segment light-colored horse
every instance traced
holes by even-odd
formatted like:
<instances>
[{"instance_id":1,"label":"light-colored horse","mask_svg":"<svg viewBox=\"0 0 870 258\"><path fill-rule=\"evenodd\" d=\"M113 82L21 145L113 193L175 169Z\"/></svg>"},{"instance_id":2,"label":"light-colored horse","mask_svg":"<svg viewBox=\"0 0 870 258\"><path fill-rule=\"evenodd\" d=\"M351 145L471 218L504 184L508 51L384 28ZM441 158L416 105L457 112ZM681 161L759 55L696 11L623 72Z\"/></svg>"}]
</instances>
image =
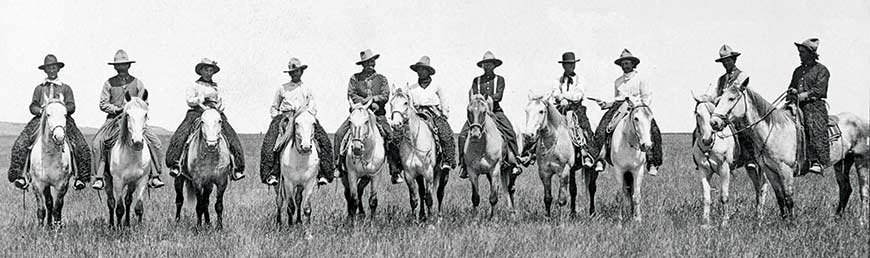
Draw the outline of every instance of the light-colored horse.
<instances>
[{"instance_id":1,"label":"light-colored horse","mask_svg":"<svg viewBox=\"0 0 870 258\"><path fill-rule=\"evenodd\" d=\"M472 204L475 209L480 203L478 176L482 174L486 175L491 187L489 199L491 206L490 217L494 216L495 211L494 207L498 201L498 196L502 189L508 194L508 205L511 212L515 210L513 197L514 191L511 180L511 172L502 169L503 159L503 154L506 150L503 138L496 124L494 115L492 111L492 103L482 95L476 94L471 96L467 107L468 115L469 132L464 146L464 160L470 181L472 185Z\"/></svg>"},{"instance_id":2,"label":"light-colored horse","mask_svg":"<svg viewBox=\"0 0 870 258\"><path fill-rule=\"evenodd\" d=\"M419 203L420 207L419 218L425 220L427 213L432 213L433 199L433 193L437 188L438 212L440 214L447 178L445 173L435 169L437 159L435 135L426 123L418 114L407 88L395 88L390 102L392 113L389 121L393 129L394 137L400 137L399 150L404 170L404 174L409 191L412 214L418 205L417 193L419 193Z\"/></svg>"},{"instance_id":3,"label":"light-colored horse","mask_svg":"<svg viewBox=\"0 0 870 258\"><path fill-rule=\"evenodd\" d=\"M184 188L187 192L187 197L189 201L196 197L197 225L202 226L203 218L208 226L211 222L208 206L211 193L216 189L216 197L214 207L217 217L217 229L222 228L223 212L224 206L223 202L224 194L228 185L228 178L233 165L229 150L228 144L222 133L222 118L217 110L209 108L202 112L198 126L199 130L193 133L188 140L186 156L183 174L176 178L175 184L176 196L176 220L180 219L181 210L184 203Z\"/></svg>"},{"instance_id":4,"label":"light-colored horse","mask_svg":"<svg viewBox=\"0 0 870 258\"><path fill-rule=\"evenodd\" d=\"M379 132L375 115L368 109L372 103L371 99L364 104L356 104L349 100L351 107L351 112L349 118L351 124L346 145L347 153L346 158L347 173L342 179L342 183L345 189L345 196L348 208L348 214L351 219L358 213L364 214L363 206L361 200L365 187L371 184L369 202L371 216L374 217L378 203L377 188L380 179L377 174L385 169L385 158L384 139Z\"/></svg>"},{"instance_id":5,"label":"light-colored horse","mask_svg":"<svg viewBox=\"0 0 870 258\"><path fill-rule=\"evenodd\" d=\"M73 169L71 154L72 149L65 136L67 110L64 104L63 95L56 99L43 96L45 103L30 156L29 169L31 179L38 206L37 211L37 216L40 225L61 225L62 210L64 203L64 197L68 189Z\"/></svg>"},{"instance_id":6,"label":"light-colored horse","mask_svg":"<svg viewBox=\"0 0 870 258\"><path fill-rule=\"evenodd\" d=\"M764 172L775 193L782 217L789 218L793 216L794 172L802 165L797 156L797 143L795 122L786 110L776 108L757 93L744 85L726 88L717 105L711 123L714 129L722 129L728 122L741 120L751 128L736 128L740 130L751 130L753 144L759 155L757 159L760 170ZM870 205L870 188L868 188L868 174L870 170L868 142L868 122L851 113L841 113L836 116L842 135L831 143L830 155L840 188L840 201L836 212L841 215L851 193L848 176L852 165L856 166L862 202L860 223L866 223Z\"/></svg>"},{"instance_id":7,"label":"light-colored horse","mask_svg":"<svg viewBox=\"0 0 870 258\"><path fill-rule=\"evenodd\" d=\"M107 176L107 186L105 190L107 194L107 202L110 216L109 223L115 225L115 216L117 216L117 223L119 227L125 215L124 225L130 226L130 205L135 202L135 212L141 224L144 211L143 195L146 188L149 173L152 168L152 156L144 135L147 125L148 104L142 99L125 94L126 102L119 123L119 135L112 148L109 156L110 170ZM147 99L147 93L143 97Z\"/></svg>"},{"instance_id":8,"label":"light-colored horse","mask_svg":"<svg viewBox=\"0 0 870 258\"><path fill-rule=\"evenodd\" d=\"M295 215L298 223L302 223L302 215L304 214L308 222L310 222L311 210L311 199L317 188L317 182L316 175L318 174L320 161L317 148L315 146L314 130L316 121L314 115L306 110L301 110L288 124L286 134L292 135L291 141L282 149L280 156L280 169L279 186L275 188L276 192L277 216L277 223L281 224L281 214L286 212L288 216L288 224L293 225Z\"/></svg>"},{"instance_id":9,"label":"light-colored horse","mask_svg":"<svg viewBox=\"0 0 870 258\"><path fill-rule=\"evenodd\" d=\"M635 104L627 100L622 104L630 106L629 114L622 118L615 126L610 144L611 148L611 163L607 168L607 174L614 176L619 183L616 199L620 206L619 211L619 219L622 220L625 206L629 206L634 220L642 221L641 209L642 201L641 189L643 177L647 169L647 163L646 152L652 148L651 131L651 122L654 116L651 110L645 103ZM630 201L630 205L625 204L626 200Z\"/></svg>"},{"instance_id":10,"label":"light-colored horse","mask_svg":"<svg viewBox=\"0 0 870 258\"><path fill-rule=\"evenodd\" d=\"M550 96L537 96L529 95L529 101L525 108L525 120L524 133L529 139L536 139L536 157L538 164L538 173L544 188L544 202L547 216L551 216L551 207L553 199L552 192L552 177L557 174L559 178L558 199L558 204L563 207L567 202L566 194L570 194L570 209L572 214L576 212L575 202L576 198L576 185L574 165L575 161L575 151L565 117L561 115L550 101Z\"/></svg>"},{"instance_id":11,"label":"light-colored horse","mask_svg":"<svg viewBox=\"0 0 870 258\"><path fill-rule=\"evenodd\" d=\"M720 133L716 133L710 125L710 122L715 105L711 97L707 95L697 96L692 95L696 102L695 110L696 130L699 134L693 144L692 153L694 162L703 173L701 177L703 196L703 220L705 226L711 225L711 220L710 216L712 200L711 195L712 188L710 183L714 174L721 178L720 183L721 192L720 197L723 212L721 226L726 226L734 209L729 205L730 199L730 184L732 176L732 171L743 165L737 162L741 149L737 144L734 132L730 126L725 127ZM758 170L744 167L753 184L756 195L756 216L761 219L767 191L767 180Z\"/></svg>"}]
</instances>

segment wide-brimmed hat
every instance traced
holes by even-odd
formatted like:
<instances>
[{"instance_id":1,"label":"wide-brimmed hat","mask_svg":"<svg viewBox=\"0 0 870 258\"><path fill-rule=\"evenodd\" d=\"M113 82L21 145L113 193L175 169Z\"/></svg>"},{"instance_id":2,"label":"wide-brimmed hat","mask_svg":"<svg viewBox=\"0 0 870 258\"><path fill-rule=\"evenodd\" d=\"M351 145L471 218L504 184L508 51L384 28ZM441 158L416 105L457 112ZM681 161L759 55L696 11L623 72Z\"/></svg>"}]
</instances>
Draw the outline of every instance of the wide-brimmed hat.
<instances>
[{"instance_id":1,"label":"wide-brimmed hat","mask_svg":"<svg viewBox=\"0 0 870 258\"><path fill-rule=\"evenodd\" d=\"M737 57L741 55L741 53L734 51L731 47L727 45L724 45L720 48L719 53L720 58L716 59L715 58L715 62L722 62L724 59L732 57Z\"/></svg>"},{"instance_id":2,"label":"wide-brimmed hat","mask_svg":"<svg viewBox=\"0 0 870 258\"><path fill-rule=\"evenodd\" d=\"M308 68L308 65L303 65L299 59L295 57L291 58L288 64L288 70L284 71L286 73L292 73L293 71L300 70L304 71L304 70Z\"/></svg>"},{"instance_id":3,"label":"wide-brimmed hat","mask_svg":"<svg viewBox=\"0 0 870 258\"><path fill-rule=\"evenodd\" d=\"M357 65L361 65L365 62L369 60L376 60L381 55L377 54L373 54L375 53L370 49L366 49L366 50L360 52L360 61L356 62Z\"/></svg>"},{"instance_id":4,"label":"wide-brimmed hat","mask_svg":"<svg viewBox=\"0 0 870 258\"><path fill-rule=\"evenodd\" d=\"M410 69L414 71L416 71L421 68L424 68L429 70L431 74L435 75L435 70L434 68L430 66L430 58L427 56L422 56L420 60L416 63L412 65L410 65Z\"/></svg>"},{"instance_id":5,"label":"wide-brimmed hat","mask_svg":"<svg viewBox=\"0 0 870 258\"><path fill-rule=\"evenodd\" d=\"M123 49L120 49L116 51L113 61L108 63L109 65L128 64L135 63L135 61L133 61L129 60L129 58L127 54Z\"/></svg>"},{"instance_id":6,"label":"wide-brimmed hat","mask_svg":"<svg viewBox=\"0 0 870 258\"><path fill-rule=\"evenodd\" d=\"M208 66L214 67L215 71L214 73L218 73L220 71L220 67L217 66L217 62L212 60L208 58L203 58L195 67L195 71L199 76L200 74L201 76L200 71L203 67Z\"/></svg>"},{"instance_id":7,"label":"wide-brimmed hat","mask_svg":"<svg viewBox=\"0 0 870 258\"><path fill-rule=\"evenodd\" d=\"M483 64L488 62L492 62L495 66L496 67L500 66L502 63L501 59L497 59L491 51L486 51L482 59L482 60L477 63L477 66L482 67Z\"/></svg>"},{"instance_id":8,"label":"wide-brimmed hat","mask_svg":"<svg viewBox=\"0 0 870 258\"><path fill-rule=\"evenodd\" d=\"M800 43L794 42L795 46L800 47L805 47L812 51L813 52L817 52L819 45L819 39L817 38L810 38Z\"/></svg>"},{"instance_id":9,"label":"wide-brimmed hat","mask_svg":"<svg viewBox=\"0 0 870 258\"><path fill-rule=\"evenodd\" d=\"M627 49L624 49L620 55L620 57L613 62L617 65L620 65L620 62L623 60L629 60L633 61L635 65L637 65L641 62L640 61L637 57L633 56L631 52Z\"/></svg>"},{"instance_id":10,"label":"wide-brimmed hat","mask_svg":"<svg viewBox=\"0 0 870 258\"><path fill-rule=\"evenodd\" d=\"M575 63L580 61L580 59L575 58L575 54L572 52L566 52L562 54L562 60L560 61L557 62L559 63Z\"/></svg>"},{"instance_id":11,"label":"wide-brimmed hat","mask_svg":"<svg viewBox=\"0 0 870 258\"><path fill-rule=\"evenodd\" d=\"M58 66L59 69L64 67L66 65L62 62L59 62L56 57L52 54L48 54L44 59L44 64L37 67L41 70L48 66L54 65Z\"/></svg>"}]
</instances>

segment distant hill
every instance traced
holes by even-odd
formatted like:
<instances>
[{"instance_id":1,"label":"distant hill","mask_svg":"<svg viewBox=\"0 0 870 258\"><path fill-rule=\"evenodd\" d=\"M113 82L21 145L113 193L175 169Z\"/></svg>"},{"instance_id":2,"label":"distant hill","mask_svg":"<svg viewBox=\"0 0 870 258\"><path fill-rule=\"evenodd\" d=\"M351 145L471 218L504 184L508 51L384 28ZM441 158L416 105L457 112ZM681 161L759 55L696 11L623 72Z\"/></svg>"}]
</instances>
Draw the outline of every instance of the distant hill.
<instances>
[{"instance_id":1,"label":"distant hill","mask_svg":"<svg viewBox=\"0 0 870 258\"><path fill-rule=\"evenodd\" d=\"M0 121L0 136L16 136L20 134L26 124L20 123L4 122ZM83 134L88 135L92 135L97 132L98 128L88 127L79 127ZM159 127L152 127L157 135L171 135L172 131Z\"/></svg>"}]
</instances>

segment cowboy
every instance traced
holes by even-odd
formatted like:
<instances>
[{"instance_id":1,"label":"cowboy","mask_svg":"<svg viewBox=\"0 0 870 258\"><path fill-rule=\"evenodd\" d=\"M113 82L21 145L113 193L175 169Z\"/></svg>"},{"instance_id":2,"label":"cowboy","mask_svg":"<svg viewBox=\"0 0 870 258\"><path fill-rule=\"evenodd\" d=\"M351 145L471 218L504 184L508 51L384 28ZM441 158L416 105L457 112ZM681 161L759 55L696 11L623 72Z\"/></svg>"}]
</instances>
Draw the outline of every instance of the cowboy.
<instances>
[{"instance_id":1,"label":"cowboy","mask_svg":"<svg viewBox=\"0 0 870 258\"><path fill-rule=\"evenodd\" d=\"M614 61L616 65L620 66L624 74L619 77L615 80L615 100L611 102L599 100L596 100L601 109L609 109L602 118L598 126L594 135L592 150L593 155L598 155L599 159L595 165L595 169L598 173L604 171L604 165L601 159L601 150L608 139L609 135L606 131L608 124L610 123L620 106L624 104L626 99L634 103L650 104L652 90L649 83L644 76L635 69L640 62L639 58L633 56L629 50L624 49L619 58ZM657 167L662 164L662 158L661 133L654 118L651 122L651 135L653 143L652 151L647 153L647 170L650 175L657 175Z\"/></svg>"},{"instance_id":2,"label":"cowboy","mask_svg":"<svg viewBox=\"0 0 870 258\"><path fill-rule=\"evenodd\" d=\"M749 75L736 67L736 60L742 53L735 51L728 45L723 45L719 51L719 58L714 61L721 63L725 70L725 74L721 75L718 79L714 97L716 103L726 89L735 86L748 86L749 80ZM746 168L754 170L758 167L755 158L754 148L751 139L751 131L744 130L737 133L737 142L740 147L740 160L746 162ZM744 128L744 124L738 128Z\"/></svg>"},{"instance_id":3,"label":"cowboy","mask_svg":"<svg viewBox=\"0 0 870 258\"><path fill-rule=\"evenodd\" d=\"M448 171L455 167L455 149L453 136L454 134L447 120L450 111L445 89L439 84L432 84L433 80L430 76L435 74L435 70L430 64L430 58L424 55L417 63L410 65L410 69L418 74L418 81L410 86L410 95L414 102L415 107L418 113L424 114L425 118L429 119L433 122L441 148L440 149L441 171Z\"/></svg>"},{"instance_id":4,"label":"cowboy","mask_svg":"<svg viewBox=\"0 0 870 258\"><path fill-rule=\"evenodd\" d=\"M559 77L552 91L554 103L561 114L567 117L570 111L577 119L570 120L576 123L570 127L582 129L583 138L592 137L591 127L586 114L586 108L582 103L585 93L585 79L574 71L576 64L581 59L575 58L574 52L565 52L562 56L562 60L557 62L562 65L563 72ZM535 151L536 139L524 138L523 143L523 149L520 162L526 166L535 160ZM582 155L582 164L587 167L593 166L592 158L587 155ZM589 146L584 144L584 148ZM581 157L580 152L577 157Z\"/></svg>"},{"instance_id":5,"label":"cowboy","mask_svg":"<svg viewBox=\"0 0 870 258\"><path fill-rule=\"evenodd\" d=\"M244 178L245 159L242 147L237 134L228 121L224 113L223 101L219 94L219 89L217 83L212 80L213 75L221 71L216 62L207 58L203 58L195 67L195 72L201 77L193 83L186 93L186 99L187 105L191 108L187 111L184 119L174 133L170 141L166 156L166 165L170 170L169 175L175 177L179 176L179 165L182 154L186 148L187 140L197 127L196 124L204 110L211 108L217 110L220 114L222 122L222 132L228 143L229 150L233 158L235 165L235 170L231 178L234 181Z\"/></svg>"},{"instance_id":6,"label":"cowboy","mask_svg":"<svg viewBox=\"0 0 870 258\"><path fill-rule=\"evenodd\" d=\"M817 61L819 57L817 52L819 45L819 39L811 38L799 43L794 43L799 53L801 64L794 70L788 90L787 101L792 108L796 106L803 112L803 122L807 145L807 159L810 165L808 171L822 175L823 168L828 165L830 157L829 150L829 138L827 130L828 114L826 100L830 73L826 67ZM807 173L802 171L800 175Z\"/></svg>"},{"instance_id":7,"label":"cowboy","mask_svg":"<svg viewBox=\"0 0 870 258\"><path fill-rule=\"evenodd\" d=\"M47 99L62 97L67 110L66 118L65 133L68 138L67 142L70 146L77 173L73 189L80 190L85 187L85 182L90 181L91 157L88 144L76 124L72 116L76 108L73 93L70 86L58 79L58 71L65 66L64 62L59 62L54 55L50 54L44 58L44 64L37 67L46 73L47 77L35 87L29 109L34 116L27 124L14 143L11 153L11 161L8 173L8 179L16 188L25 189L29 186L29 182L23 175L23 169L28 160L37 132L44 106Z\"/></svg>"},{"instance_id":8,"label":"cowboy","mask_svg":"<svg viewBox=\"0 0 870 258\"><path fill-rule=\"evenodd\" d=\"M385 106L389 99L390 91L389 85L386 77L378 73L374 70L379 54L374 54L370 48L360 52L360 60L356 64L362 66L362 71L351 76L349 80L347 95L350 100L354 103L365 103L371 100L370 108L376 117L377 124L381 134L384 138L384 142L387 160L390 168L391 181L394 185L405 181L400 177L401 171L401 163L397 148L395 144L391 139L392 131L385 116L386 115ZM334 150L339 161L337 168L341 175L346 169L344 156L341 150L341 144L350 126L350 121L348 117L340 126L337 130L335 135Z\"/></svg>"},{"instance_id":9,"label":"cowboy","mask_svg":"<svg viewBox=\"0 0 870 258\"><path fill-rule=\"evenodd\" d=\"M270 110L272 120L264 138L261 153L260 173L262 182L273 187L278 184L279 166L279 157L281 150L274 150L279 134L279 130L282 126L283 122L289 119L288 124L293 124L292 120L297 112L308 112L316 116L317 109L311 89L304 86L301 78L308 65L303 65L298 58L292 57L288 64L288 70L283 72L290 74L291 81L283 84L276 91ZM334 171L332 147L329 137L317 119L314 125L314 136L318 147L317 151L320 162L320 168L317 176L319 185L324 185L332 181L332 172Z\"/></svg>"},{"instance_id":10,"label":"cowboy","mask_svg":"<svg viewBox=\"0 0 870 258\"><path fill-rule=\"evenodd\" d=\"M519 158L516 138L516 134L511 123L503 111L500 104L503 97L505 86L505 78L494 73L494 69L502 64L501 60L496 58L492 52L486 51L482 59L476 65L484 70L484 74L473 79L471 88L469 91L469 96L480 94L487 98L492 104L492 111L498 128L508 148L503 168L512 170L513 175L518 175L523 172L516 163ZM459 156L464 158L464 145L469 130L470 124L466 121L458 137L458 142ZM468 178L466 168L462 158L460 158L460 164L461 168L460 178Z\"/></svg>"},{"instance_id":11,"label":"cowboy","mask_svg":"<svg viewBox=\"0 0 870 258\"><path fill-rule=\"evenodd\" d=\"M131 61L124 50L118 49L112 62L107 63L113 66L118 74L110 78L103 84L99 105L101 111L107 113L106 121L97 132L92 143L92 151L94 159L93 166L95 174L92 189L102 190L105 184L103 177L108 161L105 157L108 151L105 147L111 148L120 132L119 122L126 102L125 95L143 98L146 92L143 82L129 74L129 69L135 61ZM165 168L161 141L146 125L144 135L149 146L150 153L153 158L154 166L150 173L149 187L158 188L166 185L158 178Z\"/></svg>"}]
</instances>

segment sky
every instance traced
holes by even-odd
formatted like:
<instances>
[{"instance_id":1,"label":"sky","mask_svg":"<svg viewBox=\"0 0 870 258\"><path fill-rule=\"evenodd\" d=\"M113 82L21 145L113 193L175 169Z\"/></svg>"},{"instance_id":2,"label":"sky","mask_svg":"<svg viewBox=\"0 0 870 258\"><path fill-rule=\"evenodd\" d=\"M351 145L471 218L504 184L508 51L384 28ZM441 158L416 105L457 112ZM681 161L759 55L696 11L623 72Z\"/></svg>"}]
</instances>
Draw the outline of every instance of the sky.
<instances>
[{"instance_id":1,"label":"sky","mask_svg":"<svg viewBox=\"0 0 870 258\"><path fill-rule=\"evenodd\" d=\"M752 77L750 86L770 100L786 90L793 70L800 63L794 43L813 37L820 38L820 60L831 72L828 94L831 113L852 112L866 119L870 114L870 88L866 76L870 67L870 34L862 32L870 22L870 2L858 0L834 1L593 1L479 1L457 0L421 1L245 1L22 1L0 0L0 88L0 121L27 122L31 116L27 109L34 86L46 76L38 67L46 54L53 53L67 66L60 71L60 79L72 86L78 107L74 116L80 126L99 127L106 115L97 109L101 85L116 72L108 65L117 49L124 49L135 62L130 71L150 89L150 124L174 130L185 114L184 90L198 78L193 69L203 56L217 61L222 70L214 78L221 88L229 121L241 133L263 133L269 125L269 107L277 86L290 80L284 72L291 57L297 57L309 66L303 77L306 87L312 87L320 108L318 117L327 131L334 131L347 116L346 90L349 77L358 71L359 52L369 48L381 55L376 70L398 87L416 81L416 74L408 67L427 54L437 72L433 82L447 88L452 114L449 120L455 131L461 128L471 80L483 72L476 64L488 49L505 63L495 71L506 78L506 89L502 107L519 132L529 91L542 92L551 89L562 71L558 62L563 52L574 51L581 60L575 70L586 78L587 97L613 98L613 81L623 73L613 62L625 47L641 60L638 71L646 75L653 87L651 106L663 132L689 132L694 126L692 91L702 93L725 71L714 61L722 44L728 44L741 54L737 66ZM595 126L603 113L588 102L590 119Z\"/></svg>"}]
</instances>

